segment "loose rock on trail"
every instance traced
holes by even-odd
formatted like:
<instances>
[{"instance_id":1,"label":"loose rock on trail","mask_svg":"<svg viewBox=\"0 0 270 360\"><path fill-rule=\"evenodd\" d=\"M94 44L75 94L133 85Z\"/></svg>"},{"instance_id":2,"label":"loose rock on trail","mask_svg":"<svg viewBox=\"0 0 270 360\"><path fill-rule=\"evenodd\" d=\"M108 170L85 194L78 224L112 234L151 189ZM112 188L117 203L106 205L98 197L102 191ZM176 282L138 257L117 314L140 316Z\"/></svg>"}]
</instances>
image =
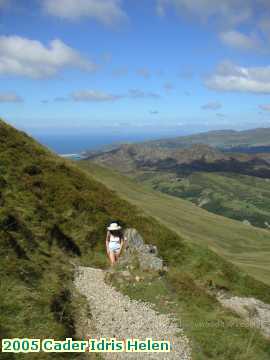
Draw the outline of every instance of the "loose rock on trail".
<instances>
[{"instance_id":1,"label":"loose rock on trail","mask_svg":"<svg viewBox=\"0 0 270 360\"><path fill-rule=\"evenodd\" d=\"M102 353L102 358L112 360L118 360L130 358L135 360L140 359L157 359L168 360L172 359L183 360L191 360L191 350L189 342L182 329L178 327L174 320L167 315L159 314L151 308L151 304L133 300L119 292L111 286L106 283L104 279L106 272L102 270L88 267L84 267L78 266L75 272L75 285L79 292L86 297L91 313L91 322L94 322L95 332L93 335L93 328L89 326L89 332L83 335L92 338L99 338L103 337L107 339L114 338L121 340L128 338L134 338L142 340L149 338L156 340L168 340L171 344L171 351L168 353L136 353L119 352L115 353Z\"/></svg>"}]
</instances>

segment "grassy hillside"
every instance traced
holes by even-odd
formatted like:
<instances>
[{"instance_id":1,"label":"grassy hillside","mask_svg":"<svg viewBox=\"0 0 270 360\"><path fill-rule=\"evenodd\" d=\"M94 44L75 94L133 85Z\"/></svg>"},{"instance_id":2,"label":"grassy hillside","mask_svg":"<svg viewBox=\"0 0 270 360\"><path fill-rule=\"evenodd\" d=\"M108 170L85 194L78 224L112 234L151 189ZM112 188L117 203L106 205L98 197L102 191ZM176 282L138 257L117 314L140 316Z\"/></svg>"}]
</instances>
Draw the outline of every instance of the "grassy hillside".
<instances>
[{"instance_id":1,"label":"grassy hillside","mask_svg":"<svg viewBox=\"0 0 270 360\"><path fill-rule=\"evenodd\" d=\"M74 322L75 310L70 291L72 276L69 260L75 257L80 259L80 263L95 266L106 267L107 263L104 248L105 225L113 219L119 219L124 225L136 227L150 243L153 239L164 238L167 242L175 241L175 235L166 229L159 226L113 193L67 161L57 157L23 133L16 130L1 121L0 126L0 246L1 256L0 260L1 282L1 313L0 337L50 337L61 338L74 335ZM48 358L45 354L39 354L37 358ZM57 356L65 358L66 354Z\"/></svg>"},{"instance_id":2,"label":"grassy hillside","mask_svg":"<svg viewBox=\"0 0 270 360\"><path fill-rule=\"evenodd\" d=\"M270 187L270 164L269 160L270 154L237 154L225 153L206 145L194 145L186 149L169 149L161 147L152 147L147 143L140 145L123 145L111 151L101 152L90 155L89 160L114 169L132 177L139 181L150 185L155 189L171 195L190 200L210 211L236 220L249 221L252 225L261 227L268 228L270 205L269 195Z\"/></svg>"},{"instance_id":3,"label":"grassy hillside","mask_svg":"<svg viewBox=\"0 0 270 360\"><path fill-rule=\"evenodd\" d=\"M154 217L167 226L194 243L207 245L218 253L239 266L253 276L260 280L264 281L270 285L270 231L257 228L219 216L210 213L201 209L189 202L151 190L151 188L134 181L110 169L100 166L88 161L83 161L79 163L100 181L134 204L144 209L145 212Z\"/></svg>"},{"instance_id":4,"label":"grassy hillside","mask_svg":"<svg viewBox=\"0 0 270 360\"><path fill-rule=\"evenodd\" d=\"M123 226L136 227L147 242L157 245L162 256L170 269L168 273L158 275L166 287L177 297L177 310L188 318L191 324L198 319L205 321L224 321L224 327L214 330L210 327L198 328L191 326L185 330L194 343L194 359L221 359L234 360L236 353L239 359L268 359L270 354L269 343L251 328L230 327L237 317L223 310L213 297L207 294L208 289L225 287L233 293L246 296L250 295L270 303L270 287L250 277L205 247L193 244L144 213L95 180L96 170L92 168L89 174L46 150L25 134L15 130L0 120L0 252L1 291L0 337L31 337L42 338L46 337L62 339L68 336L75 336L74 324L79 306L73 300L71 293L72 270L69 264L70 260L76 258L79 263L91 266L106 267L107 263L104 248L104 237L106 224L113 219L121 220ZM42 353L27 355L30 359L50 359L56 356ZM78 358L75 354L57 354L57 359ZM22 355L1 354L3 359L21 359ZM260 233L260 240L265 242L264 233Z\"/></svg>"},{"instance_id":5,"label":"grassy hillside","mask_svg":"<svg viewBox=\"0 0 270 360\"><path fill-rule=\"evenodd\" d=\"M181 198L186 199L211 212L227 217L241 221L249 221L252 225L264 228L270 228L270 180L251 176L231 173L219 173L195 172L189 175L182 177L170 172L146 172L136 176L137 180L149 185L154 189Z\"/></svg>"}]
</instances>

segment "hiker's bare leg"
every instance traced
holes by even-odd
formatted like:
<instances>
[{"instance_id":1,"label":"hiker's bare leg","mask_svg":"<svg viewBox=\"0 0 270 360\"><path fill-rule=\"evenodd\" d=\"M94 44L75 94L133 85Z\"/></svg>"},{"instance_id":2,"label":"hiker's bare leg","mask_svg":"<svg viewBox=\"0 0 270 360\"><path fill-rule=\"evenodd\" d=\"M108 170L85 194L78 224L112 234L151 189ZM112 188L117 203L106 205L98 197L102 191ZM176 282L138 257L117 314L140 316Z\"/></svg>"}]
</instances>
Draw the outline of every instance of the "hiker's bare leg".
<instances>
[{"instance_id":1,"label":"hiker's bare leg","mask_svg":"<svg viewBox=\"0 0 270 360\"><path fill-rule=\"evenodd\" d=\"M120 251L116 251L118 252L115 252L115 261L117 262L120 256Z\"/></svg>"},{"instance_id":2,"label":"hiker's bare leg","mask_svg":"<svg viewBox=\"0 0 270 360\"><path fill-rule=\"evenodd\" d=\"M116 261L116 259L115 255L113 251L110 251L109 254L109 258L112 266L113 265L114 265Z\"/></svg>"}]
</instances>

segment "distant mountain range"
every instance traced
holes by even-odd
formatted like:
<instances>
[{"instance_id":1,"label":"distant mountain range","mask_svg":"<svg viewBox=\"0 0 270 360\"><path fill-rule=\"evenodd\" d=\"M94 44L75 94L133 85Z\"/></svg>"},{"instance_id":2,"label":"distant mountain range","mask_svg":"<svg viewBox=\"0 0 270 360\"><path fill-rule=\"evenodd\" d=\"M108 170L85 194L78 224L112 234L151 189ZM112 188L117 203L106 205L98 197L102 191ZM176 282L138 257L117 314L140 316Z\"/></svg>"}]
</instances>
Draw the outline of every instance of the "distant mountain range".
<instances>
[{"instance_id":1,"label":"distant mountain range","mask_svg":"<svg viewBox=\"0 0 270 360\"><path fill-rule=\"evenodd\" d=\"M177 150L190 148L194 145L207 145L223 151L224 152L258 153L266 153L270 152L270 128L258 128L254 129L241 131L229 130L210 131L187 136L182 136L171 138L167 138L136 143L131 144L132 147L137 145L145 150L151 151L150 149L161 152L161 150L166 151L166 149L171 150ZM83 154L84 156L88 154L90 156L102 153L109 152L122 148L128 147L130 144L119 143L103 147L103 148L97 151L87 151Z\"/></svg>"},{"instance_id":2,"label":"distant mountain range","mask_svg":"<svg viewBox=\"0 0 270 360\"><path fill-rule=\"evenodd\" d=\"M223 152L219 149L202 144L193 144L185 148L170 148L157 145L149 147L149 143L143 143L141 144L121 145L117 148L109 151L101 152L89 153L88 158L102 164L116 169L126 174L131 174L135 171L172 171L180 175L186 175L197 171L216 172L230 172L261 177L264 178L270 178L270 153L247 154L232 152L234 153Z\"/></svg>"},{"instance_id":3,"label":"distant mountain range","mask_svg":"<svg viewBox=\"0 0 270 360\"><path fill-rule=\"evenodd\" d=\"M194 144L204 144L222 149L231 150L235 148L242 149L258 147L265 151L267 148L270 152L270 128L258 128L254 129L242 131L227 130L213 131L196 134L194 135L177 137L169 139L164 139L148 142L149 146L171 148L188 147Z\"/></svg>"},{"instance_id":4,"label":"distant mountain range","mask_svg":"<svg viewBox=\"0 0 270 360\"><path fill-rule=\"evenodd\" d=\"M149 185L156 190L189 200L202 207L212 212L258 226L270 228L270 145L270 129L256 129L242 132L230 131L212 132L185 137L147 142L139 144L124 144L110 150L88 153L88 160L92 161L119 171ZM236 152L238 148L243 152Z\"/></svg>"}]
</instances>

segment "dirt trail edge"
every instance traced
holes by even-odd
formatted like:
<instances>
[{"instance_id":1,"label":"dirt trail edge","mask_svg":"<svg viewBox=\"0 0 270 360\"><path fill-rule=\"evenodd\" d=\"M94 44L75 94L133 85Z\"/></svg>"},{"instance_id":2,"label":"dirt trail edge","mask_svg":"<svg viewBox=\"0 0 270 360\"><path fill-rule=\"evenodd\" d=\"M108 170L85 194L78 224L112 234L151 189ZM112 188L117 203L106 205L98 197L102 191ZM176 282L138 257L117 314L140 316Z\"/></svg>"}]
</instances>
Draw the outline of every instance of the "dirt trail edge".
<instances>
[{"instance_id":1,"label":"dirt trail edge","mask_svg":"<svg viewBox=\"0 0 270 360\"><path fill-rule=\"evenodd\" d=\"M90 330L85 336L97 338L103 337L107 339L114 338L121 340L128 338L136 338L142 340L149 338L156 340L168 340L171 344L171 352L167 353L129 353L125 352L111 353L101 353L104 359L117 360L130 358L135 359L160 359L164 360L168 359L187 360L191 360L191 350L189 342L182 329L178 327L174 320L167 315L159 314L151 308L151 304L133 300L117 291L111 286L105 283L104 279L105 273L103 270L87 267L78 266L75 271L75 277L74 282L77 289L80 293L86 297L90 308L96 331L94 335Z\"/></svg>"}]
</instances>

